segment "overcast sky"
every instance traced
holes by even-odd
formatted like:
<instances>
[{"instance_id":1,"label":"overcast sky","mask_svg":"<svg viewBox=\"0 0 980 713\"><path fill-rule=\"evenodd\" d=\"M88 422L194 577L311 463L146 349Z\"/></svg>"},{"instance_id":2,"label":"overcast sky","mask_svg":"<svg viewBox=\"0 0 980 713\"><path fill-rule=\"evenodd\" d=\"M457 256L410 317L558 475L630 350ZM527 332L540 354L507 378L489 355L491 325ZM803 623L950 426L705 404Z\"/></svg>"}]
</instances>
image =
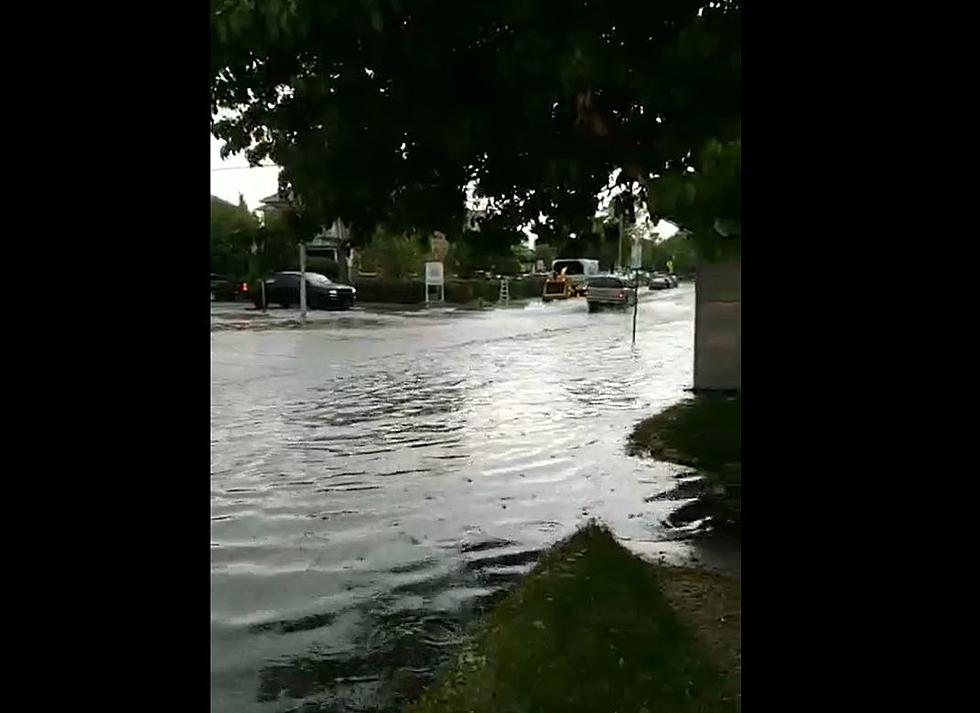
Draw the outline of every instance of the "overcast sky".
<instances>
[{"instance_id":1,"label":"overcast sky","mask_svg":"<svg viewBox=\"0 0 980 713\"><path fill-rule=\"evenodd\" d=\"M244 155L237 155L222 161L220 157L221 143L211 135L211 157L210 162L211 194L237 205L239 194L243 195L249 209L253 211L258 208L260 200L276 192L278 187L278 168L274 166L250 168Z\"/></svg>"},{"instance_id":2,"label":"overcast sky","mask_svg":"<svg viewBox=\"0 0 980 713\"><path fill-rule=\"evenodd\" d=\"M259 206L259 200L275 193L278 188L278 167L274 166L250 168L244 155L235 155L223 161L220 156L221 143L211 135L211 157L210 162L211 194L235 204L238 202L239 194L243 195L249 209L254 212ZM654 230L665 238L677 231L676 226L661 220ZM609 202L607 198L603 203Z\"/></svg>"}]
</instances>

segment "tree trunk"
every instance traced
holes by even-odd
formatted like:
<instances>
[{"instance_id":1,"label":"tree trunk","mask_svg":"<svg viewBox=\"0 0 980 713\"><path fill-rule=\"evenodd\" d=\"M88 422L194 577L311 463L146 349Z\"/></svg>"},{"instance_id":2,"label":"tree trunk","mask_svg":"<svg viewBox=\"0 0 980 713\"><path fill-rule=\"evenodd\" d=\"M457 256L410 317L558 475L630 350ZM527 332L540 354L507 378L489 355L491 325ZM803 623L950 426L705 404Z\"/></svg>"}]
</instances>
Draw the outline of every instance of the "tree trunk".
<instances>
[{"instance_id":1,"label":"tree trunk","mask_svg":"<svg viewBox=\"0 0 980 713\"><path fill-rule=\"evenodd\" d=\"M348 258L350 254L350 243L345 241L338 243L338 278L341 283L346 284L351 284L351 277L348 262Z\"/></svg>"}]
</instances>

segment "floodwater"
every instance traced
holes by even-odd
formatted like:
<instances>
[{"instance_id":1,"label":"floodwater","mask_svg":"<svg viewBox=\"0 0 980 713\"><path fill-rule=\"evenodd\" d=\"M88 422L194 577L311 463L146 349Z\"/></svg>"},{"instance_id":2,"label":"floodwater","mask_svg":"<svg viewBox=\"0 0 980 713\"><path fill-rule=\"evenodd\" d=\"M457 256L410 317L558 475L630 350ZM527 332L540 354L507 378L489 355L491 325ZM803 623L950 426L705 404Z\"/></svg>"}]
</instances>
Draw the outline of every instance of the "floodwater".
<instances>
[{"instance_id":1,"label":"floodwater","mask_svg":"<svg viewBox=\"0 0 980 713\"><path fill-rule=\"evenodd\" d=\"M468 623L533 565L542 550L594 516L610 525L624 544L646 555L684 556L688 546L662 523L679 502L656 497L674 488L681 469L625 455L624 441L635 422L679 400L691 383L694 297L692 285L657 293L641 293L636 346L631 345L631 313L588 314L583 301L483 312L419 316L388 314L373 320L352 312L316 329L212 332L211 551L212 709L215 713L259 711L398 711L418 694L455 650Z\"/></svg>"}]
</instances>

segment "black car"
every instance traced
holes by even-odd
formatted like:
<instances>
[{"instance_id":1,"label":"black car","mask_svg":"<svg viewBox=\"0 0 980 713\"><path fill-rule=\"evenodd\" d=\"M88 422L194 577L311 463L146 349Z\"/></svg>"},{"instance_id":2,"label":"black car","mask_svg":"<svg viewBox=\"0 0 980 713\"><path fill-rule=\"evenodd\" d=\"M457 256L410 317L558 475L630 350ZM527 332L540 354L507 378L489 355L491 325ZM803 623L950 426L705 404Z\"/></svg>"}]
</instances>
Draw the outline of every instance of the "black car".
<instances>
[{"instance_id":1,"label":"black car","mask_svg":"<svg viewBox=\"0 0 980 713\"><path fill-rule=\"evenodd\" d=\"M248 284L240 282L219 274L210 273L210 292L212 301L234 301L240 296L247 294L248 290Z\"/></svg>"},{"instance_id":2,"label":"black car","mask_svg":"<svg viewBox=\"0 0 980 713\"><path fill-rule=\"evenodd\" d=\"M322 274L306 272L306 294L307 306L311 309L348 309L353 306L356 298L356 288L334 282ZM300 293L301 273L297 271L276 272L265 280L265 295L266 305L277 304L283 307L299 306L300 302ZM262 285L258 285L249 292L256 307L262 308Z\"/></svg>"}]
</instances>

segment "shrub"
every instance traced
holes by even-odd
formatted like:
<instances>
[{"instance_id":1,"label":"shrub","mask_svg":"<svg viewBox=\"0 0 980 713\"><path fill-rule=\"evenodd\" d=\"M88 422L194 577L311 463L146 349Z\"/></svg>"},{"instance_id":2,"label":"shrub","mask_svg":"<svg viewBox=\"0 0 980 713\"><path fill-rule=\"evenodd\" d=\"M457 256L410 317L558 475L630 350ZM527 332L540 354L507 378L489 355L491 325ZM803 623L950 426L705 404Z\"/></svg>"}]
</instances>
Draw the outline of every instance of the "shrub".
<instances>
[{"instance_id":1,"label":"shrub","mask_svg":"<svg viewBox=\"0 0 980 713\"><path fill-rule=\"evenodd\" d=\"M512 299L529 299L542 296L545 279L537 277L525 277L518 280L511 280L509 287Z\"/></svg>"},{"instance_id":2,"label":"shrub","mask_svg":"<svg viewBox=\"0 0 980 713\"><path fill-rule=\"evenodd\" d=\"M359 302L399 304L422 304L425 300L425 284L423 279L413 279L393 280L382 277L362 277L356 278L357 297ZM446 282L445 289L446 303L467 304L479 299L493 303L498 300L500 285L499 280L485 280L473 279L467 280L451 279ZM543 280L536 277L510 281L511 299L523 299L540 297L543 290Z\"/></svg>"},{"instance_id":3,"label":"shrub","mask_svg":"<svg viewBox=\"0 0 980 713\"><path fill-rule=\"evenodd\" d=\"M358 277L355 282L358 302L365 302L399 304L418 304L424 302L425 289L423 280L393 280L382 278L372 278Z\"/></svg>"},{"instance_id":4,"label":"shrub","mask_svg":"<svg viewBox=\"0 0 980 713\"><path fill-rule=\"evenodd\" d=\"M425 253L420 242L416 239L408 236L388 235L380 232L375 234L361 252L361 269L368 271L376 271L389 280L401 280L422 271Z\"/></svg>"},{"instance_id":5,"label":"shrub","mask_svg":"<svg viewBox=\"0 0 980 713\"><path fill-rule=\"evenodd\" d=\"M339 266L337 262L328 258L320 257L309 257L307 260L307 271L322 274L332 279L337 279L339 275Z\"/></svg>"}]
</instances>

